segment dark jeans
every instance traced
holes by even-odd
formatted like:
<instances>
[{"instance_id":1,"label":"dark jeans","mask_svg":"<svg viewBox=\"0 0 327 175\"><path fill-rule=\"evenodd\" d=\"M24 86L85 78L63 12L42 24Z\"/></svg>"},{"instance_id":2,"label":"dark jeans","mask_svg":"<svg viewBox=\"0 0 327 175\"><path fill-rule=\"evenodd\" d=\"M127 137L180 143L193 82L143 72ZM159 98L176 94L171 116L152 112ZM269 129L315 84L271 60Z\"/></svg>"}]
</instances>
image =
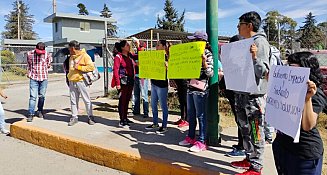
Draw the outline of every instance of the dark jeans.
<instances>
[{"instance_id":1,"label":"dark jeans","mask_svg":"<svg viewBox=\"0 0 327 175\"><path fill-rule=\"evenodd\" d=\"M185 81L187 80L174 80L177 86L177 92L178 98L180 105L179 105L181 113L181 119L186 121L188 120L187 117L187 85Z\"/></svg>"},{"instance_id":2,"label":"dark jeans","mask_svg":"<svg viewBox=\"0 0 327 175\"><path fill-rule=\"evenodd\" d=\"M238 122L236 113L235 108L235 95L234 91L230 90L227 90L227 88L224 92L226 97L228 100L231 107L231 109L235 118L235 121L238 127L237 126L238 130L238 145L237 143L238 148L236 148L242 150L244 149L243 144L243 140L241 131L240 126L240 124Z\"/></svg>"},{"instance_id":3,"label":"dark jeans","mask_svg":"<svg viewBox=\"0 0 327 175\"><path fill-rule=\"evenodd\" d=\"M198 119L199 125L199 138L198 140L203 143L205 142L206 130L206 118L205 107L208 94L203 95L197 94L187 94L187 106L189 122L189 131L188 136L193 139L195 138L195 132L197 123L196 119Z\"/></svg>"},{"instance_id":4,"label":"dark jeans","mask_svg":"<svg viewBox=\"0 0 327 175\"><path fill-rule=\"evenodd\" d=\"M120 119L121 121L126 120L127 120L128 106L132 93L133 89L133 86L125 85L121 85L121 89L119 91L119 102L118 107Z\"/></svg>"},{"instance_id":5,"label":"dark jeans","mask_svg":"<svg viewBox=\"0 0 327 175\"><path fill-rule=\"evenodd\" d=\"M289 152L282 147L279 139L277 137L272 144L273 152L275 163L276 168L279 175L321 175L322 169L322 161L323 157L322 155L319 159L311 160L304 160L299 158L295 155Z\"/></svg>"}]
</instances>

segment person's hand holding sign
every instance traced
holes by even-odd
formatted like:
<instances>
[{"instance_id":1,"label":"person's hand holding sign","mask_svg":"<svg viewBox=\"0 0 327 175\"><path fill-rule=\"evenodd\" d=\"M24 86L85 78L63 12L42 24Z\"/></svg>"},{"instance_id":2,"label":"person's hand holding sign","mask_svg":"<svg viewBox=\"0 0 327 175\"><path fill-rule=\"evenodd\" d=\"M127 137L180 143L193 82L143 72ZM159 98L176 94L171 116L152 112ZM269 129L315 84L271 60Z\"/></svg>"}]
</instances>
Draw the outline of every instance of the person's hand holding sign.
<instances>
[{"instance_id":1,"label":"person's hand holding sign","mask_svg":"<svg viewBox=\"0 0 327 175\"><path fill-rule=\"evenodd\" d=\"M255 60L257 59L257 55L258 49L256 45L254 44L252 44L250 48L250 52L252 53L252 59Z\"/></svg>"}]
</instances>

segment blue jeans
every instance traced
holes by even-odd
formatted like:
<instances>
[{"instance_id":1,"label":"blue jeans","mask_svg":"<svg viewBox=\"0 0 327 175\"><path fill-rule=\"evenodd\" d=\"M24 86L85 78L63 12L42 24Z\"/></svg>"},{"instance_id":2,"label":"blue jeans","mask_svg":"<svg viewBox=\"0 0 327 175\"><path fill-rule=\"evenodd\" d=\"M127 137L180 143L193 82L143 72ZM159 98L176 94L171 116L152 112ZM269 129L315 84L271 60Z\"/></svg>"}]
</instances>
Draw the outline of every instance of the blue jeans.
<instances>
[{"instance_id":1,"label":"blue jeans","mask_svg":"<svg viewBox=\"0 0 327 175\"><path fill-rule=\"evenodd\" d=\"M36 99L38 96L38 111L43 111L44 103L45 99L45 95L48 82L47 80L42 81L38 81L31 79L30 80L30 92L29 105L28 114L30 115L34 115L35 111Z\"/></svg>"},{"instance_id":2,"label":"blue jeans","mask_svg":"<svg viewBox=\"0 0 327 175\"><path fill-rule=\"evenodd\" d=\"M151 104L153 115L153 124L158 124L158 100L159 100L161 108L162 108L163 116L163 118L162 127L166 128L167 127L168 113L167 99L168 93L168 87L162 88L159 87L153 84L152 83L151 90Z\"/></svg>"},{"instance_id":3,"label":"blue jeans","mask_svg":"<svg viewBox=\"0 0 327 175\"><path fill-rule=\"evenodd\" d=\"M311 160L304 160L299 158L295 155L289 152L281 146L280 139L279 141L278 136L277 136L272 145L273 152L275 163L275 164L278 174L289 175L321 175L322 169L322 162L323 157L322 155L319 159Z\"/></svg>"},{"instance_id":4,"label":"blue jeans","mask_svg":"<svg viewBox=\"0 0 327 175\"><path fill-rule=\"evenodd\" d=\"M135 77L134 87L133 100L134 103L133 108L133 113L136 114L140 114L140 93L142 97L143 107L143 111L144 115L148 116L149 109L148 98L148 79L140 79L139 77Z\"/></svg>"},{"instance_id":5,"label":"blue jeans","mask_svg":"<svg viewBox=\"0 0 327 175\"><path fill-rule=\"evenodd\" d=\"M5 116L3 107L0 101L0 129L4 129L5 127L5 123L4 118Z\"/></svg>"},{"instance_id":6,"label":"blue jeans","mask_svg":"<svg viewBox=\"0 0 327 175\"><path fill-rule=\"evenodd\" d=\"M204 94L206 95L196 94L187 94L187 113L189 121L189 131L188 136L193 139L195 138L195 132L197 124L196 118L197 120L198 118L199 126L199 138L198 140L203 143L205 142L206 130L206 117L205 110L206 100L208 96L208 93Z\"/></svg>"}]
</instances>

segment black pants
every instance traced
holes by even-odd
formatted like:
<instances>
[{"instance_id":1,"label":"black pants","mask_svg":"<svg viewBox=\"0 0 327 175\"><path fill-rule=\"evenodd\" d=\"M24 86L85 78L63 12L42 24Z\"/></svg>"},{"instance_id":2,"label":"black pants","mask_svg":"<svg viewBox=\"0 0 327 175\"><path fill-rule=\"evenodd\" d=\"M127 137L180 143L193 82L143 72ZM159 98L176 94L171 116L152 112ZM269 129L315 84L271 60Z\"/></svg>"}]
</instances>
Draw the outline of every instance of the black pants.
<instances>
[{"instance_id":1,"label":"black pants","mask_svg":"<svg viewBox=\"0 0 327 175\"><path fill-rule=\"evenodd\" d=\"M187 84L186 80L178 79L179 80L174 80L177 86L177 92L178 98L180 105L179 105L181 113L181 119L187 121Z\"/></svg>"}]
</instances>

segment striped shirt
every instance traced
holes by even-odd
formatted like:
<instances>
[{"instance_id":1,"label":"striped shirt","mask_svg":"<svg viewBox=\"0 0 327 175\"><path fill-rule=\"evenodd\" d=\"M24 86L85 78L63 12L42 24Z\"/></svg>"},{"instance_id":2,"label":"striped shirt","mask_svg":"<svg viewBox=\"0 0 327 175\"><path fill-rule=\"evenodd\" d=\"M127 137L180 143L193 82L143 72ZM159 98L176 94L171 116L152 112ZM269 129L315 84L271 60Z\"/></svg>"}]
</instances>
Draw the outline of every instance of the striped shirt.
<instances>
[{"instance_id":1,"label":"striped shirt","mask_svg":"<svg viewBox=\"0 0 327 175\"><path fill-rule=\"evenodd\" d=\"M28 77L34 80L38 81L42 81L48 79L48 69L50 68L52 60L51 54L50 54L46 52L45 53L44 55L37 55L34 50L27 52L27 57L28 73Z\"/></svg>"}]
</instances>

